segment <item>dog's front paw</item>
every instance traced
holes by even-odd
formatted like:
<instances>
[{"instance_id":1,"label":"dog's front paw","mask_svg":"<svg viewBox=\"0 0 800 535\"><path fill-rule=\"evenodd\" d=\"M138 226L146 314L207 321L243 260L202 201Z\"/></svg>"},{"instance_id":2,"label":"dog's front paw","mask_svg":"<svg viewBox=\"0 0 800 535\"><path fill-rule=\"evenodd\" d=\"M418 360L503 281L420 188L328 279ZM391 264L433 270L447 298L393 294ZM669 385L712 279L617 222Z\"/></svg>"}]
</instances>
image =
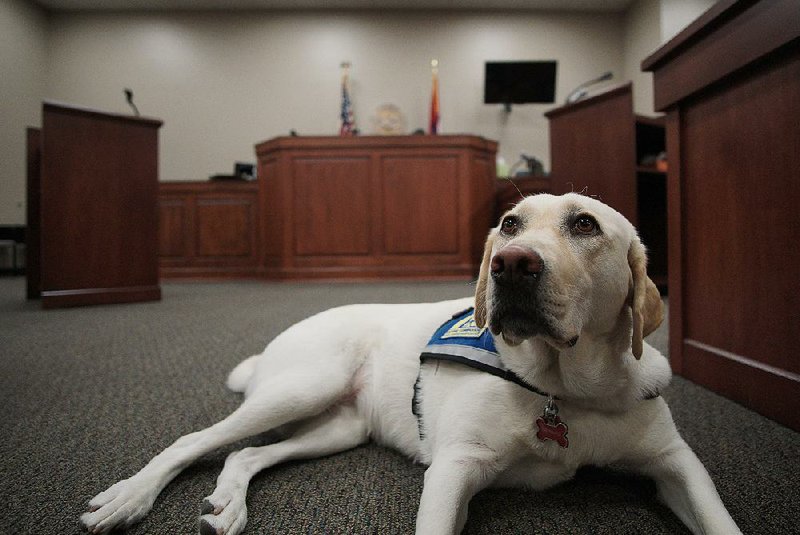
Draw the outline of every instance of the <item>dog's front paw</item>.
<instances>
[{"instance_id":1,"label":"dog's front paw","mask_svg":"<svg viewBox=\"0 0 800 535\"><path fill-rule=\"evenodd\" d=\"M89 503L89 511L81 516L80 520L82 525L90 534L104 534L115 528L128 526L142 519L151 510L156 495L145 482L139 481L135 477L115 483L110 488L94 497Z\"/></svg>"},{"instance_id":2,"label":"dog's front paw","mask_svg":"<svg viewBox=\"0 0 800 535\"><path fill-rule=\"evenodd\" d=\"M202 503L199 530L200 535L238 535L243 531L247 521L247 512L244 493L234 489L229 490L219 486L211 496L207 497Z\"/></svg>"}]
</instances>

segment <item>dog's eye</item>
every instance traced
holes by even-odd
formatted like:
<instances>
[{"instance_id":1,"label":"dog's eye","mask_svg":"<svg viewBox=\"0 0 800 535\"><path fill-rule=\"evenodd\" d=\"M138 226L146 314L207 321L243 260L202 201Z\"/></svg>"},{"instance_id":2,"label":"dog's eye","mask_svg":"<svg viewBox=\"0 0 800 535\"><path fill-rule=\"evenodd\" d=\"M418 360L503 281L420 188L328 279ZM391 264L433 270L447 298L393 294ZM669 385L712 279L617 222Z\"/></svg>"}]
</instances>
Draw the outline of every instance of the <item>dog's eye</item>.
<instances>
[{"instance_id":1,"label":"dog's eye","mask_svg":"<svg viewBox=\"0 0 800 535\"><path fill-rule=\"evenodd\" d=\"M513 236L518 232L519 226L519 220L514 216L508 216L503 219L501 226L501 232L506 235Z\"/></svg>"},{"instance_id":2,"label":"dog's eye","mask_svg":"<svg viewBox=\"0 0 800 535\"><path fill-rule=\"evenodd\" d=\"M581 234L591 234L595 232L598 228L597 222L593 217L586 215L582 215L577 217L575 221L573 226L576 231Z\"/></svg>"}]
</instances>

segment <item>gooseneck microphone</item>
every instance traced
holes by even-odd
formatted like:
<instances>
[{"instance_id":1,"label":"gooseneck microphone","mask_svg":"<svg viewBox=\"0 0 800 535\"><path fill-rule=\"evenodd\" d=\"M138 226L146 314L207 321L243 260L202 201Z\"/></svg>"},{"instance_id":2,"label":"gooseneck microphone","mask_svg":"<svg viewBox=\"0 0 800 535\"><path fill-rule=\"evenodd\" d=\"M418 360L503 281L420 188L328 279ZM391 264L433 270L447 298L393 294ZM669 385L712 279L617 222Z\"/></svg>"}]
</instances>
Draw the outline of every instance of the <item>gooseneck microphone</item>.
<instances>
[{"instance_id":1,"label":"gooseneck microphone","mask_svg":"<svg viewBox=\"0 0 800 535\"><path fill-rule=\"evenodd\" d=\"M588 95L588 87L595 84L612 78L614 74L610 71L604 73L599 77L583 83L573 90L567 97L564 104L568 104L576 102L584 98Z\"/></svg>"},{"instance_id":2,"label":"gooseneck microphone","mask_svg":"<svg viewBox=\"0 0 800 535\"><path fill-rule=\"evenodd\" d=\"M139 110L133 102L133 92L130 88L125 88L124 91L124 95L125 93L127 103L130 105L134 112L135 116L140 116Z\"/></svg>"}]
</instances>

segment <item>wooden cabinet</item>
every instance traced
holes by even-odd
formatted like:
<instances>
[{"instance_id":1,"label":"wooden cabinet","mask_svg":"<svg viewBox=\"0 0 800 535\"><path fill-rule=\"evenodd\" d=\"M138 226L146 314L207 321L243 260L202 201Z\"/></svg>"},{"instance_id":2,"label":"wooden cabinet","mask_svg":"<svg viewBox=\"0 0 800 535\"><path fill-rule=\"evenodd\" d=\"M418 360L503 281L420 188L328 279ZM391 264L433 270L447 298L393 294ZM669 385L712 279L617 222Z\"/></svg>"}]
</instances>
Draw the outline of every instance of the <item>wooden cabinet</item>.
<instances>
[{"instance_id":1,"label":"wooden cabinet","mask_svg":"<svg viewBox=\"0 0 800 535\"><path fill-rule=\"evenodd\" d=\"M159 184L158 209L160 219L159 234L159 254L161 275L167 277L230 277L255 276L258 272L260 243L258 231L258 185L254 183L234 181L226 182L172 182Z\"/></svg>"},{"instance_id":2,"label":"wooden cabinet","mask_svg":"<svg viewBox=\"0 0 800 535\"><path fill-rule=\"evenodd\" d=\"M162 121L114 114L48 102L43 103L42 130L28 130L28 274L28 297L41 297L44 308L153 300L160 299L157 250L158 221L156 207L158 180L158 131Z\"/></svg>"},{"instance_id":3,"label":"wooden cabinet","mask_svg":"<svg viewBox=\"0 0 800 535\"><path fill-rule=\"evenodd\" d=\"M643 63L643 68L654 73L655 108L667 112L667 145L670 159L669 176L670 360L674 371L794 429L800 431L800 358L797 351L798 313L800 306L800 226L796 220L800 199L800 12L796 0L742 1L721 1Z\"/></svg>"},{"instance_id":4,"label":"wooden cabinet","mask_svg":"<svg viewBox=\"0 0 800 535\"><path fill-rule=\"evenodd\" d=\"M266 277L281 279L323 278L469 278L474 276L479 266L481 251L493 214L496 143L474 136L367 136L363 137L281 137L259 144L257 150L263 212L260 221L264 243L262 261Z\"/></svg>"},{"instance_id":5,"label":"wooden cabinet","mask_svg":"<svg viewBox=\"0 0 800 535\"><path fill-rule=\"evenodd\" d=\"M667 245L666 174L656 170L654 166L643 167L639 164L646 155L654 156L665 150L664 120L634 114L631 83L627 83L590 98L552 110L546 114L550 122L551 167L551 192L557 195L573 191L596 197L625 215L637 228L648 250L650 277L663 289L667 284Z\"/></svg>"}]
</instances>

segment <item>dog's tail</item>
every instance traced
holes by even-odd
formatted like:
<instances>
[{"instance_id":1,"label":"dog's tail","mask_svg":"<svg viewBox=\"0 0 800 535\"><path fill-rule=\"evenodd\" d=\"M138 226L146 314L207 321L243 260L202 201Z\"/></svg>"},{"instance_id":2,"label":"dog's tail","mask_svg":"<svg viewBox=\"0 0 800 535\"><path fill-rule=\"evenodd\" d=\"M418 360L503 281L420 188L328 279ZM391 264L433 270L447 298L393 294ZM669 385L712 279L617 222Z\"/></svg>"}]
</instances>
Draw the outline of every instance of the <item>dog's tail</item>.
<instances>
[{"instance_id":1,"label":"dog's tail","mask_svg":"<svg viewBox=\"0 0 800 535\"><path fill-rule=\"evenodd\" d=\"M255 371L256 359L258 355L254 355L239 363L230 373L227 380L227 387L234 392L244 393Z\"/></svg>"}]
</instances>

